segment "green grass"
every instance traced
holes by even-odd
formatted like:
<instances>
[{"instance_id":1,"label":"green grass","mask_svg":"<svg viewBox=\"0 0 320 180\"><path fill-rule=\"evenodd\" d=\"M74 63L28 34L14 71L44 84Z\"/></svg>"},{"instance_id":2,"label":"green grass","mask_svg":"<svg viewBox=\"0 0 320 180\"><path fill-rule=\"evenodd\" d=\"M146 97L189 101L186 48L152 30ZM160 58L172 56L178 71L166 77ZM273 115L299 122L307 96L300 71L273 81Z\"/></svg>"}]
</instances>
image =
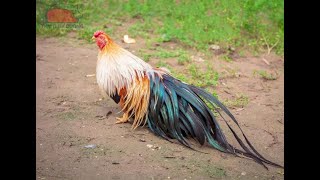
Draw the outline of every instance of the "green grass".
<instances>
[{"instance_id":1,"label":"green grass","mask_svg":"<svg viewBox=\"0 0 320 180\"><path fill-rule=\"evenodd\" d=\"M214 90L213 91L213 87L217 86L219 79L219 73L215 71L214 70L212 66L208 65L207 64L206 69L200 69L199 65L192 63L188 65L186 70L179 71L171 68L164 62L160 60L157 64L157 66L161 65L164 67L168 67L174 77L188 84L191 84L203 88L214 96L218 98L218 96Z\"/></svg>"},{"instance_id":2,"label":"green grass","mask_svg":"<svg viewBox=\"0 0 320 180\"><path fill-rule=\"evenodd\" d=\"M161 60L159 60L156 65L158 67L168 67L168 66L165 61Z\"/></svg>"},{"instance_id":3,"label":"green grass","mask_svg":"<svg viewBox=\"0 0 320 180\"><path fill-rule=\"evenodd\" d=\"M256 71L256 69L253 73L255 76L257 74L262 78L266 80L276 80L278 77L276 75L269 73L265 72L267 71L262 70Z\"/></svg>"},{"instance_id":4,"label":"green grass","mask_svg":"<svg viewBox=\"0 0 320 180\"><path fill-rule=\"evenodd\" d=\"M222 56L222 59L228 62L231 62L233 60L228 56L230 55L226 54Z\"/></svg>"},{"instance_id":5,"label":"green grass","mask_svg":"<svg viewBox=\"0 0 320 180\"><path fill-rule=\"evenodd\" d=\"M132 26L128 27L129 34L134 37L139 36L146 38L153 36L157 37L157 42L163 42L174 41L201 51L208 51L209 44L219 44L223 49L230 45L237 48L245 48L249 47L252 51L266 50L267 46L271 47L275 44L274 50L279 54L283 55L284 23L284 14L283 16L284 2L281 0L258 0L254 1L244 0L222 0L218 1L200 0L188 0L184 1L166 0L157 0L159 1L147 0L143 1L139 0L113 0L105 1L101 0L89 1L71 0L67 1L59 0L36 0L36 30L37 34L47 36L60 36L65 34L70 31L75 31L79 33L79 38L88 40L89 42L94 30L101 29L107 31L110 35L119 37L123 36L116 33L117 28L132 19L138 20ZM63 8L73 11L76 18L78 18L82 27L68 28L60 28L50 27L46 21L45 15L47 10L54 7Z\"/></svg>"},{"instance_id":6,"label":"green grass","mask_svg":"<svg viewBox=\"0 0 320 180\"><path fill-rule=\"evenodd\" d=\"M226 176L226 171L222 168L218 167L206 166L203 169L204 173L208 175L212 178L222 178Z\"/></svg>"},{"instance_id":7,"label":"green grass","mask_svg":"<svg viewBox=\"0 0 320 180\"><path fill-rule=\"evenodd\" d=\"M247 96L243 94L239 94L233 99L228 99L223 102L227 107L231 107L233 108L237 107L238 108L242 108L246 106L247 104L248 106L249 100L248 96Z\"/></svg>"},{"instance_id":8,"label":"green grass","mask_svg":"<svg viewBox=\"0 0 320 180\"><path fill-rule=\"evenodd\" d=\"M156 67L163 68L165 68L171 72L169 73L174 73L175 71L172 67L168 65L164 59L160 59L156 64Z\"/></svg>"},{"instance_id":9,"label":"green grass","mask_svg":"<svg viewBox=\"0 0 320 180\"><path fill-rule=\"evenodd\" d=\"M192 164L197 170L201 174L208 176L211 178L216 179L221 179L226 177L226 170L224 168L217 166L213 165L209 163L208 164L195 159L192 159L188 161L188 164Z\"/></svg>"},{"instance_id":10,"label":"green grass","mask_svg":"<svg viewBox=\"0 0 320 180\"><path fill-rule=\"evenodd\" d=\"M155 57L160 58L172 58L177 57L179 56L179 52L175 51L171 51L166 49L158 48L157 49L157 50L154 55Z\"/></svg>"},{"instance_id":11,"label":"green grass","mask_svg":"<svg viewBox=\"0 0 320 180\"><path fill-rule=\"evenodd\" d=\"M128 28L128 31L131 36L135 38L135 37L139 36L144 38L146 39L150 38L150 35L147 30L151 28L149 23L139 23L139 22L134 24Z\"/></svg>"},{"instance_id":12,"label":"green grass","mask_svg":"<svg viewBox=\"0 0 320 180\"><path fill-rule=\"evenodd\" d=\"M240 77L239 69L238 68L234 68L224 67L224 71L221 73L221 77L222 79L229 78L236 78Z\"/></svg>"},{"instance_id":13,"label":"green grass","mask_svg":"<svg viewBox=\"0 0 320 180\"><path fill-rule=\"evenodd\" d=\"M180 65L184 65L191 62L191 59L189 54L185 51L181 49L177 51L179 52L178 63Z\"/></svg>"},{"instance_id":14,"label":"green grass","mask_svg":"<svg viewBox=\"0 0 320 180\"><path fill-rule=\"evenodd\" d=\"M196 86L206 88L204 87L212 86L216 86L218 82L219 76L218 72L214 71L213 72L213 68L209 66L206 67L208 68L204 71L199 69L199 68L195 63L194 65L193 63L188 66L188 70L191 75L191 78L188 83L192 84Z\"/></svg>"},{"instance_id":15,"label":"green grass","mask_svg":"<svg viewBox=\"0 0 320 180\"><path fill-rule=\"evenodd\" d=\"M189 82L189 78L183 73L173 73L175 78L179 79L181 81L186 83Z\"/></svg>"},{"instance_id":16,"label":"green grass","mask_svg":"<svg viewBox=\"0 0 320 180\"><path fill-rule=\"evenodd\" d=\"M61 112L63 113L57 114L57 116L58 118L64 120L69 120L67 121L71 120L75 120L77 117L76 113L72 112Z\"/></svg>"},{"instance_id":17,"label":"green grass","mask_svg":"<svg viewBox=\"0 0 320 180\"><path fill-rule=\"evenodd\" d=\"M190 56L187 51L183 50L184 49L171 50L160 48L155 48L156 51L154 52L147 52L144 50L139 49L139 54L142 58L143 60L147 62L149 61L151 57L154 57L158 59L176 58L177 58L178 64L183 65L184 65L190 62L191 60ZM150 49L149 47L148 49Z\"/></svg>"}]
</instances>

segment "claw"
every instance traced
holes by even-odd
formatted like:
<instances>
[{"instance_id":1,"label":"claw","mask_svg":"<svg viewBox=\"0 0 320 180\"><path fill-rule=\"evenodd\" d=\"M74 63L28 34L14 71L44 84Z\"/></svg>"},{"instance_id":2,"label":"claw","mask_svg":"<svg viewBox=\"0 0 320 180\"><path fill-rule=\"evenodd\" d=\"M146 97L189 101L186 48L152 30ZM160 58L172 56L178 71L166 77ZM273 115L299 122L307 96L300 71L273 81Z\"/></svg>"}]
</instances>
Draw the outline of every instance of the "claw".
<instances>
[{"instance_id":1,"label":"claw","mask_svg":"<svg viewBox=\"0 0 320 180\"><path fill-rule=\"evenodd\" d=\"M119 121L116 121L116 124L125 123L129 121L126 119L121 118L117 117L116 119Z\"/></svg>"},{"instance_id":2,"label":"claw","mask_svg":"<svg viewBox=\"0 0 320 180\"><path fill-rule=\"evenodd\" d=\"M124 123L128 122L129 118L128 120L128 115L127 114L123 114L123 116L121 118L117 117L115 118L119 121L116 121L116 124Z\"/></svg>"}]
</instances>

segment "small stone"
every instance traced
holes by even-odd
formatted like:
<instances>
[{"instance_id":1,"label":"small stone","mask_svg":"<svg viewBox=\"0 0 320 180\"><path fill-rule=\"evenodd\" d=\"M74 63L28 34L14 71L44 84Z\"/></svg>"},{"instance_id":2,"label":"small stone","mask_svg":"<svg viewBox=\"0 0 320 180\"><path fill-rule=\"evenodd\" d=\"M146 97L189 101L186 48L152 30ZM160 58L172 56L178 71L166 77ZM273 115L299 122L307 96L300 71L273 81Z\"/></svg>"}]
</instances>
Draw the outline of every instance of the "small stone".
<instances>
[{"instance_id":1,"label":"small stone","mask_svg":"<svg viewBox=\"0 0 320 180\"><path fill-rule=\"evenodd\" d=\"M92 149L96 148L96 145L95 144L92 144L84 146L85 148L89 148Z\"/></svg>"},{"instance_id":2,"label":"small stone","mask_svg":"<svg viewBox=\"0 0 320 180\"><path fill-rule=\"evenodd\" d=\"M220 48L220 46L216 45L210 45L209 48L213 50L219 50Z\"/></svg>"},{"instance_id":3,"label":"small stone","mask_svg":"<svg viewBox=\"0 0 320 180\"><path fill-rule=\"evenodd\" d=\"M241 174L242 176L246 175L246 172L242 172Z\"/></svg>"},{"instance_id":4,"label":"small stone","mask_svg":"<svg viewBox=\"0 0 320 180\"><path fill-rule=\"evenodd\" d=\"M204 62L204 61L200 56L197 61L200 62Z\"/></svg>"},{"instance_id":5,"label":"small stone","mask_svg":"<svg viewBox=\"0 0 320 180\"><path fill-rule=\"evenodd\" d=\"M154 146L150 144L147 144L147 145L148 148L152 148Z\"/></svg>"},{"instance_id":6,"label":"small stone","mask_svg":"<svg viewBox=\"0 0 320 180\"><path fill-rule=\"evenodd\" d=\"M224 159L226 159L228 157L224 154L219 155Z\"/></svg>"},{"instance_id":7,"label":"small stone","mask_svg":"<svg viewBox=\"0 0 320 180\"><path fill-rule=\"evenodd\" d=\"M230 52L231 51L235 51L235 48L233 47L229 47Z\"/></svg>"}]
</instances>

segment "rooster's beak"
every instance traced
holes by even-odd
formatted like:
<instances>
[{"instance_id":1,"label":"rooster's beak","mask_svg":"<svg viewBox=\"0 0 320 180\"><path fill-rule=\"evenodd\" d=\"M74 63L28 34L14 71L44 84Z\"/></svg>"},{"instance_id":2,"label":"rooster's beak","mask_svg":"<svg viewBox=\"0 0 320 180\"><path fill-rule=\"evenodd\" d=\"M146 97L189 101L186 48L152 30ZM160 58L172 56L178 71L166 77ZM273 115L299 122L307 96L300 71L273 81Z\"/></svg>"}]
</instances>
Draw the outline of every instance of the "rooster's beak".
<instances>
[{"instance_id":1,"label":"rooster's beak","mask_svg":"<svg viewBox=\"0 0 320 180\"><path fill-rule=\"evenodd\" d=\"M91 39L94 40L95 40L95 37L93 35Z\"/></svg>"}]
</instances>

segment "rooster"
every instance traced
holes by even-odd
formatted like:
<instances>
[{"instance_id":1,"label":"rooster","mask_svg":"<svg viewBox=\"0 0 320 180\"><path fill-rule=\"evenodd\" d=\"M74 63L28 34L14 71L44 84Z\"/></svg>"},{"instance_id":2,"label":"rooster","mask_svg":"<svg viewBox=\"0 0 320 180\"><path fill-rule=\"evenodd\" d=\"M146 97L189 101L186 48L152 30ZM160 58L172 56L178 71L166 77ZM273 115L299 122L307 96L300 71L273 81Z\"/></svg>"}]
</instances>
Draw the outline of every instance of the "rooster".
<instances>
[{"instance_id":1,"label":"rooster","mask_svg":"<svg viewBox=\"0 0 320 180\"><path fill-rule=\"evenodd\" d=\"M95 32L92 38L96 43L99 49L96 71L97 82L100 89L104 94L112 98L121 108L123 113L123 117L117 117L116 123L125 123L132 119L132 128L135 129L146 124L153 133L171 142L175 139L186 147L195 150L188 139L192 138L202 145L206 144L222 152L233 154L240 157L247 157L256 161L267 169L267 164L283 168L283 167L266 159L256 151L243 132L234 116L231 113L219 100L204 90L198 87L184 83L170 75L167 70L160 68L155 68L144 61L118 45L103 31L100 30ZM209 104L223 119L243 150L237 148L230 144L223 133L212 110L210 109ZM244 143L221 114L221 110L229 116L241 131L247 145Z\"/></svg>"}]
</instances>

